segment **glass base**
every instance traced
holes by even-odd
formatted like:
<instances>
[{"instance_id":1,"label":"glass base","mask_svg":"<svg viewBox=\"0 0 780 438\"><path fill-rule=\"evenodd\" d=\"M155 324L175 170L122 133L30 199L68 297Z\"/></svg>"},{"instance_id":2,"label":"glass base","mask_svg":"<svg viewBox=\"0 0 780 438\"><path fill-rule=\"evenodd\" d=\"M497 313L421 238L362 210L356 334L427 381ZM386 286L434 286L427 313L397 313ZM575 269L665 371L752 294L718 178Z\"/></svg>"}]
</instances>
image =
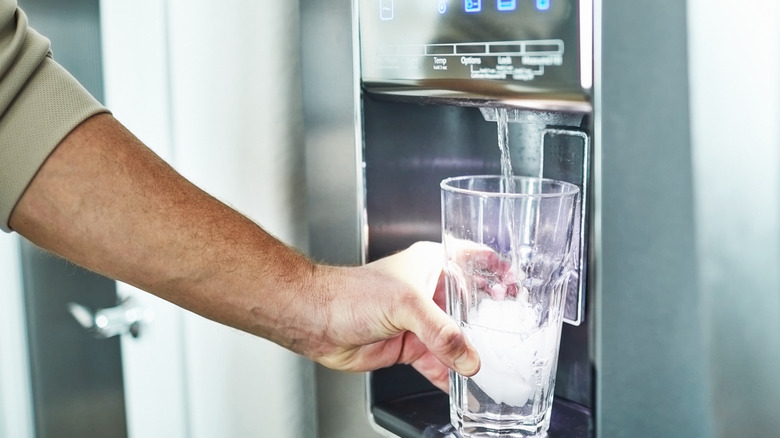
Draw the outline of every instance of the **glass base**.
<instances>
[{"instance_id":1,"label":"glass base","mask_svg":"<svg viewBox=\"0 0 780 438\"><path fill-rule=\"evenodd\" d=\"M456 430L456 436L463 438L547 438L550 421L550 416L551 410L549 409L536 424L529 424L520 419L515 419L502 417L500 420L472 414L464 416L462 412L453 412L452 418L452 422ZM529 420L526 416L525 421Z\"/></svg>"}]
</instances>

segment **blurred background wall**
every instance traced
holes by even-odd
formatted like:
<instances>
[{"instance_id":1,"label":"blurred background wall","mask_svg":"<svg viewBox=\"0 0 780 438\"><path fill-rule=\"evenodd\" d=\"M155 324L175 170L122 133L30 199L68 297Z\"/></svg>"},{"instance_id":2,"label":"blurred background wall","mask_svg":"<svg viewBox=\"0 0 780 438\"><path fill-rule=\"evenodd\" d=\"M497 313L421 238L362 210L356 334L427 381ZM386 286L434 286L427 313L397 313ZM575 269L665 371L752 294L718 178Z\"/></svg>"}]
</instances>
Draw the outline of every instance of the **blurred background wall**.
<instances>
[{"instance_id":1,"label":"blurred background wall","mask_svg":"<svg viewBox=\"0 0 780 438\"><path fill-rule=\"evenodd\" d=\"M688 0L692 142L699 269L702 301L704 305L709 349L709 376L711 384L711 404L714 435L719 438L735 436L773 436L780 433L780 419L774 407L780 403L780 379L775 375L780 367L780 202L780 3L770 0L747 3L733 3L721 0Z\"/></svg>"}]
</instances>

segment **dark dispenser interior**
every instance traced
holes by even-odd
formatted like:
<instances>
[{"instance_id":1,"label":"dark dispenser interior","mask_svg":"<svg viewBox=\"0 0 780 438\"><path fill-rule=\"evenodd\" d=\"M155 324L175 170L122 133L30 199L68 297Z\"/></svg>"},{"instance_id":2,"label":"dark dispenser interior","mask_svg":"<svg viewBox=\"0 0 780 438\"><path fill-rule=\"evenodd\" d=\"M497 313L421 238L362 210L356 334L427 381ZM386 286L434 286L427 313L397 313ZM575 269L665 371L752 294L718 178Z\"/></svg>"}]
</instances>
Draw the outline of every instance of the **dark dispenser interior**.
<instances>
[{"instance_id":1,"label":"dark dispenser interior","mask_svg":"<svg viewBox=\"0 0 780 438\"><path fill-rule=\"evenodd\" d=\"M448 105L430 105L392 100L363 93L365 157L366 216L369 232L367 259L371 261L400 250L419 240L441 240L439 181L450 176L500 173L495 123L487 122L478 108ZM368 379L370 414L377 425L401 437L445 437L450 433L448 395L434 387L409 366L396 366L370 373ZM589 351L589 320L585 306L579 325L564 324L563 329L550 436L588 437L592 428L592 369ZM588 162L588 118L584 117L582 127L511 124L510 133L514 169L541 167L543 177L566 179L582 185L587 174L582 170ZM529 130L541 131L531 137L540 139L538 147L532 148L524 142ZM544 160L523 155L522 145L541 152Z\"/></svg>"}]
</instances>

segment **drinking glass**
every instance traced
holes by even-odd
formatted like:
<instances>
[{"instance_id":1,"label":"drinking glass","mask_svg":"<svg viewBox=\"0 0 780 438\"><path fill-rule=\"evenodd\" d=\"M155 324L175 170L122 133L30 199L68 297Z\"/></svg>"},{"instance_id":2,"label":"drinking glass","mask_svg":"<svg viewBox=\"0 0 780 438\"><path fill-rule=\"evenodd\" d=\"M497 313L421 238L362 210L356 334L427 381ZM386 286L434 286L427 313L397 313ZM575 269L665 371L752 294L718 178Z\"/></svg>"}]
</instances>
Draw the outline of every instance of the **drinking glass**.
<instances>
[{"instance_id":1,"label":"drinking glass","mask_svg":"<svg viewBox=\"0 0 780 438\"><path fill-rule=\"evenodd\" d=\"M546 437L549 426L565 296L569 281L574 281L577 265L575 258L579 240L573 233L578 214L579 189L576 185L550 179L514 177L511 181L501 176L467 176L445 179L441 184L443 236L446 258L447 311L459 324L481 357L481 369L475 376L468 378L450 371L450 416L456 430L462 437Z\"/></svg>"}]
</instances>

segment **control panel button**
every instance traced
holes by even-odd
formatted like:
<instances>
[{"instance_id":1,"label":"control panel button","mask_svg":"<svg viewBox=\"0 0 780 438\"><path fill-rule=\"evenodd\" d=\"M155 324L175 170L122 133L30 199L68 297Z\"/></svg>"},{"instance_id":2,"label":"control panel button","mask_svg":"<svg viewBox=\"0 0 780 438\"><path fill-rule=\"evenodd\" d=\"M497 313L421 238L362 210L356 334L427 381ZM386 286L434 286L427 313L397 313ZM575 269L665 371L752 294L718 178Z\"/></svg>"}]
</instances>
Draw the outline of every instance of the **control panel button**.
<instances>
[{"instance_id":1,"label":"control panel button","mask_svg":"<svg viewBox=\"0 0 780 438\"><path fill-rule=\"evenodd\" d=\"M482 0L464 0L464 8L465 12L470 13L474 13L481 12L482 8Z\"/></svg>"},{"instance_id":2,"label":"control panel button","mask_svg":"<svg viewBox=\"0 0 780 438\"><path fill-rule=\"evenodd\" d=\"M517 0L496 0L497 2L496 6L498 11L514 11L517 7Z\"/></svg>"},{"instance_id":3,"label":"control panel button","mask_svg":"<svg viewBox=\"0 0 780 438\"><path fill-rule=\"evenodd\" d=\"M537 10L544 11L546 11L550 9L551 4L551 0L536 0L536 6Z\"/></svg>"}]
</instances>

